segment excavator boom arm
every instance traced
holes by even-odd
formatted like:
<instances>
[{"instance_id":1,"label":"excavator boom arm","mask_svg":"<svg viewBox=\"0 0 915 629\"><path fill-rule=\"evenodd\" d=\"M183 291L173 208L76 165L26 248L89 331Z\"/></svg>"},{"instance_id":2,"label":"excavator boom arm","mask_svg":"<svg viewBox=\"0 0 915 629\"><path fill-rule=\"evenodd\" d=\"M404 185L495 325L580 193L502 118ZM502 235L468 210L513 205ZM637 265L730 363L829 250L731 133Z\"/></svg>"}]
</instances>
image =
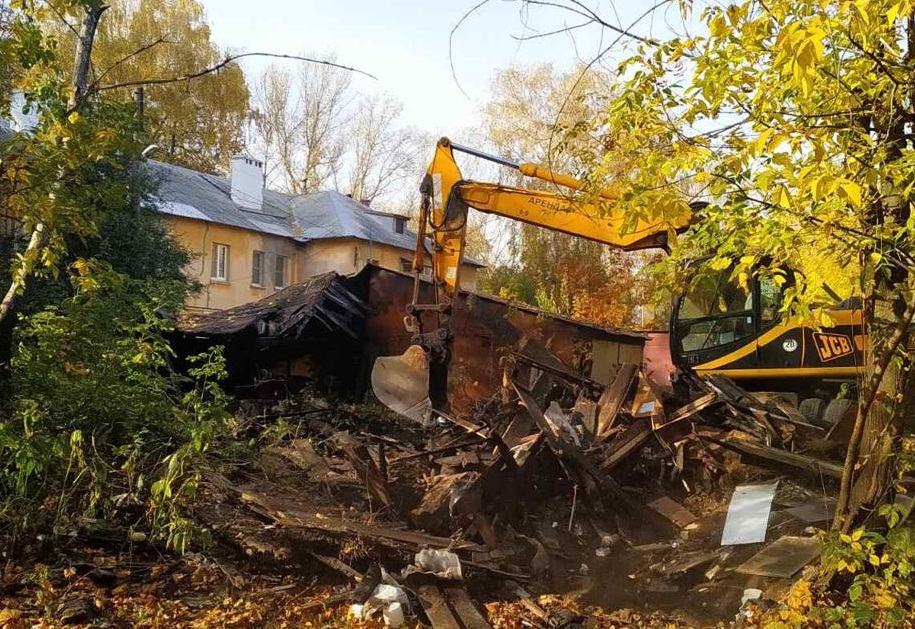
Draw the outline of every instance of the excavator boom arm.
<instances>
[{"instance_id":1,"label":"excavator boom arm","mask_svg":"<svg viewBox=\"0 0 915 629\"><path fill-rule=\"evenodd\" d=\"M377 358L371 381L377 397L390 408L406 416L420 419L430 407L441 411L447 408L446 384L452 332L450 323L453 303L460 286L460 273L463 261L469 208L603 243L625 251L666 247L670 236L689 225L692 214L686 202L659 218L627 214L615 203L620 198L612 188L592 193L586 184L576 179L530 163L519 163L452 143L445 137L437 143L434 157L421 186L422 199L413 268L416 276L412 303L407 308L406 326L413 334L413 346L402 356ZM544 191L464 180L454 158L454 151L459 151L516 169L524 176L550 183L557 191ZM421 277L425 272L427 256L432 260L432 299L422 299Z\"/></svg>"},{"instance_id":2,"label":"excavator boom arm","mask_svg":"<svg viewBox=\"0 0 915 629\"><path fill-rule=\"evenodd\" d=\"M620 198L614 190L606 189L592 195L574 195L571 191L586 190L586 184L574 178L528 163L518 163L454 144L444 137L436 146L436 153L423 185L423 194L429 198L428 209L420 218L429 222L421 230L431 226L433 278L450 299L458 289L460 269L463 255L468 208L602 243L624 251L666 247L672 236L689 225L692 215L689 205L684 201L671 218L644 217L627 213L615 203ZM528 177L545 181L571 192L534 190L497 184L463 180L452 153L457 150L513 168ZM425 242L418 242L413 269L421 273L425 258Z\"/></svg>"}]
</instances>

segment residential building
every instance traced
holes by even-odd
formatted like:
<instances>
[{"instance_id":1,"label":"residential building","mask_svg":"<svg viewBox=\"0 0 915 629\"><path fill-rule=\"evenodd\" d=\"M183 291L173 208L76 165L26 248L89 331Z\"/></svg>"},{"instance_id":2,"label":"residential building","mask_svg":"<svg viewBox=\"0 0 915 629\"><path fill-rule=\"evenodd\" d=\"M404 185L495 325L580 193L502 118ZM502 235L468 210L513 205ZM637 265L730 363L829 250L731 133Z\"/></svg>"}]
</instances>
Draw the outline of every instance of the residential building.
<instances>
[{"instance_id":1,"label":"residential building","mask_svg":"<svg viewBox=\"0 0 915 629\"><path fill-rule=\"evenodd\" d=\"M201 291L190 299L188 309L218 310L261 299L279 289L329 271L347 275L357 273L369 262L397 271L406 270L411 263L417 235L407 227L408 217L375 210L337 191L322 191L299 195L286 194L264 188L261 162L247 156L233 158L229 178L224 178L150 160L148 166L157 186L156 208L165 215L176 238L195 255L188 274L202 285ZM467 259L461 270L461 284L472 291L476 282L476 271L483 265Z\"/></svg>"},{"instance_id":2,"label":"residential building","mask_svg":"<svg viewBox=\"0 0 915 629\"><path fill-rule=\"evenodd\" d=\"M194 255L187 274L201 286L201 290L189 298L188 310L220 310L263 299L282 288L330 271L345 275L357 274L369 262L398 272L411 269L417 234L409 229L407 216L379 211L333 190L296 195L265 189L262 163L244 154L232 159L229 177L216 176L152 160L145 164L156 187L155 208L166 216L174 236ZM24 101L19 93L12 120L0 120L0 141L11 138L14 133L35 127L36 115L22 112ZM484 265L467 258L461 269L461 285L472 291L476 285L476 271ZM12 235L16 230L17 218L0 215L0 234ZM431 270L431 260L427 254L425 268Z\"/></svg>"}]
</instances>

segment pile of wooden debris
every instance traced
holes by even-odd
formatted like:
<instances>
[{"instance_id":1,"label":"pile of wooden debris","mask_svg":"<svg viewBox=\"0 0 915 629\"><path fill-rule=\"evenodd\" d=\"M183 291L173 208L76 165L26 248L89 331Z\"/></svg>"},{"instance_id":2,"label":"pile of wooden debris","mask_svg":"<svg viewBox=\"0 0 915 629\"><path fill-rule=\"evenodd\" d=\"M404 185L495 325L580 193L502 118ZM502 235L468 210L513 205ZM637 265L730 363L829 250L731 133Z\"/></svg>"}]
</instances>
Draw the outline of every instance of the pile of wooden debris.
<instances>
[{"instance_id":1,"label":"pile of wooden debris","mask_svg":"<svg viewBox=\"0 0 915 629\"><path fill-rule=\"evenodd\" d=\"M750 394L723 378L692 381L692 396L684 400L656 389L635 365L623 365L606 388L563 367L561 362L529 347L508 366L503 394L477 406L466 418L438 414L422 426L373 407L342 408L319 401L284 401L281 408L249 410L247 421L262 426L282 422L287 432L261 451L257 469L211 478L209 500L202 501L197 514L222 541L251 556L306 570L322 565L353 587L348 598L356 611L417 614L436 628L489 626L483 606L515 601L527 610L529 626L563 626L536 602L541 593L574 594L584 604L635 614L664 609L698 625L734 617L748 595L776 596L819 551L814 525L826 524L839 465L826 457L841 447L828 441L830 429L809 423L780 398Z\"/></svg>"}]
</instances>

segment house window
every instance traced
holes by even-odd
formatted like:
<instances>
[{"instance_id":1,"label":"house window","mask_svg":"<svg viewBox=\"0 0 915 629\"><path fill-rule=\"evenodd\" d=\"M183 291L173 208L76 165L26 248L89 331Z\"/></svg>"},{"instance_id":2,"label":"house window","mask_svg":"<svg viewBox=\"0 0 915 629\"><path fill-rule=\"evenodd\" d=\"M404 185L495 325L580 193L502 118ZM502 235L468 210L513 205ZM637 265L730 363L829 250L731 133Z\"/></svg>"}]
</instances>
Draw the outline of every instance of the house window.
<instances>
[{"instance_id":1,"label":"house window","mask_svg":"<svg viewBox=\"0 0 915 629\"><path fill-rule=\"evenodd\" d=\"M219 281L228 281L228 269L229 247L227 244L214 243L212 249L211 272L211 279Z\"/></svg>"},{"instance_id":2,"label":"house window","mask_svg":"<svg viewBox=\"0 0 915 629\"><path fill-rule=\"evenodd\" d=\"M412 259L406 258L401 258L401 268L402 272L409 274L414 274L413 265ZM423 269L422 276L428 278L432 277L432 267L430 264L426 264Z\"/></svg>"},{"instance_id":3,"label":"house window","mask_svg":"<svg viewBox=\"0 0 915 629\"><path fill-rule=\"evenodd\" d=\"M287 286L287 256L277 255L275 256L274 275L274 287L278 289L283 288Z\"/></svg>"},{"instance_id":4,"label":"house window","mask_svg":"<svg viewBox=\"0 0 915 629\"><path fill-rule=\"evenodd\" d=\"M251 283L253 286L260 287L264 286L265 256L264 252L260 251L253 251L252 264Z\"/></svg>"},{"instance_id":5,"label":"house window","mask_svg":"<svg viewBox=\"0 0 915 629\"><path fill-rule=\"evenodd\" d=\"M405 231L406 219L401 217L394 217L394 224L395 232L402 235Z\"/></svg>"}]
</instances>

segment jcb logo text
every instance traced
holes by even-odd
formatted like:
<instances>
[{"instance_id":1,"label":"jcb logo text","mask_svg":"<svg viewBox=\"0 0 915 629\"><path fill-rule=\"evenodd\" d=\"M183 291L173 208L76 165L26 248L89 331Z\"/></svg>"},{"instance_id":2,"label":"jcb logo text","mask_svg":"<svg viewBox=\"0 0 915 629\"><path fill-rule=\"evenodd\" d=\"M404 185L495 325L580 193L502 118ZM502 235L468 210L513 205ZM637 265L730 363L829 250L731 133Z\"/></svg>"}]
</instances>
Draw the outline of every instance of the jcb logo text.
<instances>
[{"instance_id":1,"label":"jcb logo text","mask_svg":"<svg viewBox=\"0 0 915 629\"><path fill-rule=\"evenodd\" d=\"M835 334L814 333L813 336L817 351L821 361L825 362L849 355L853 353L853 346L849 337L845 335Z\"/></svg>"}]
</instances>

